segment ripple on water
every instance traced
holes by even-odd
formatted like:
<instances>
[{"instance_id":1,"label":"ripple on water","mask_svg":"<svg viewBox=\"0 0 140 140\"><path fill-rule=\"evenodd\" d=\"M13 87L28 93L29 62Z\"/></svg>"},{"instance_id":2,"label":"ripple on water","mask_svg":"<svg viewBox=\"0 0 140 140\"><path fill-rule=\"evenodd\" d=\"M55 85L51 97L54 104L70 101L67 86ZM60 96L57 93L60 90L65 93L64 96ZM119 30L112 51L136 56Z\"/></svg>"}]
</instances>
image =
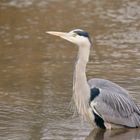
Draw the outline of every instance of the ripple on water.
<instances>
[{"instance_id":1,"label":"ripple on water","mask_svg":"<svg viewBox=\"0 0 140 140\"><path fill-rule=\"evenodd\" d=\"M140 42L140 31L136 30L136 28L134 29L130 29L127 31L122 31L118 32L117 30L110 34L100 35L96 37L96 42L100 45L104 45L120 48L126 48L131 44L139 44ZM132 51L134 50L133 48ZM138 49L137 47L136 49Z\"/></svg>"},{"instance_id":2,"label":"ripple on water","mask_svg":"<svg viewBox=\"0 0 140 140\"><path fill-rule=\"evenodd\" d=\"M138 103L140 100L140 85L140 45L140 23L140 4L139 0L118 0L114 1L110 0L80 0L78 1L72 0L9 0L1 0L0 3L0 30L0 110L0 140L20 140L18 139L27 140L31 139L36 140L43 139L41 140L52 139L56 140L63 139L84 140L91 130L87 124L81 122L79 118L71 119L72 113L68 107L72 94L72 76L74 64L74 59L77 52L73 45L57 38L50 36L45 33L46 30L68 31L74 28L82 28L90 32L93 38L95 37L94 48L91 52L90 61L87 67L87 74L89 79L95 77L108 79L115 82L130 91L130 93ZM138 133L124 132L118 133L112 136L109 132L105 133L101 132L93 132L91 139L98 139L101 135L108 140L113 138L120 139L126 139L130 136L131 140L136 138L134 134Z\"/></svg>"}]
</instances>

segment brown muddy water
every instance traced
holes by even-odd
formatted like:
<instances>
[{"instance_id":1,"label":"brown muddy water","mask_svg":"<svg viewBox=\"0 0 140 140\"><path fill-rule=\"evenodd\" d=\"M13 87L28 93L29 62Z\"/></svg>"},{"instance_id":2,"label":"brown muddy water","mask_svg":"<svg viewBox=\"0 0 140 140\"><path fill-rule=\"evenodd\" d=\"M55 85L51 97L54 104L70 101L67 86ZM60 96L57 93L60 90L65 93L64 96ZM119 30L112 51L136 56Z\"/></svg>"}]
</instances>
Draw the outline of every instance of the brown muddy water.
<instances>
[{"instance_id":1,"label":"brown muddy water","mask_svg":"<svg viewBox=\"0 0 140 140\"><path fill-rule=\"evenodd\" d=\"M49 30L62 31L69 31L76 28L80 28L89 32L94 43L94 45L91 51L90 61L87 67L87 74L88 78L96 77L108 79L115 82L130 91L130 93L136 102L140 103L140 0L80 0L24 0L1 0L0 3L0 140L116 140L120 139L135 140L140 140L140 133L139 129L127 130L128 129L107 131L98 130L94 130L85 122L81 122L78 116L72 117L74 112L70 110L69 105L72 95L72 79L75 57L76 59L77 48L72 44L58 38L46 34L45 32Z\"/></svg>"}]
</instances>

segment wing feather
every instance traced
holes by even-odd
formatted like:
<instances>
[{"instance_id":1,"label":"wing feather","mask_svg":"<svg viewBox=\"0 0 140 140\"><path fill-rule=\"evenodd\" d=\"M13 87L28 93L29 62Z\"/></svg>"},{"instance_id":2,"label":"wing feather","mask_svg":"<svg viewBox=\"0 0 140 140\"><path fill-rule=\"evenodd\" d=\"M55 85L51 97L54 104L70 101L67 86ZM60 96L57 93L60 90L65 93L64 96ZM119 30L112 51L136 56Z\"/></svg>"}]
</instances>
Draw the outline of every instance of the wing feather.
<instances>
[{"instance_id":1,"label":"wing feather","mask_svg":"<svg viewBox=\"0 0 140 140\"><path fill-rule=\"evenodd\" d=\"M91 88L95 87L100 89L100 93L97 98L95 98L93 102L96 102L96 106L94 106L94 110L95 108L100 115L101 115L104 120L111 123L118 124L131 127L140 127L140 116L138 111L137 113L137 106L132 99L128 94L127 91L122 88L114 83L111 82L107 80L97 79L93 79L89 81L89 84ZM91 107L93 108L92 105Z\"/></svg>"}]
</instances>

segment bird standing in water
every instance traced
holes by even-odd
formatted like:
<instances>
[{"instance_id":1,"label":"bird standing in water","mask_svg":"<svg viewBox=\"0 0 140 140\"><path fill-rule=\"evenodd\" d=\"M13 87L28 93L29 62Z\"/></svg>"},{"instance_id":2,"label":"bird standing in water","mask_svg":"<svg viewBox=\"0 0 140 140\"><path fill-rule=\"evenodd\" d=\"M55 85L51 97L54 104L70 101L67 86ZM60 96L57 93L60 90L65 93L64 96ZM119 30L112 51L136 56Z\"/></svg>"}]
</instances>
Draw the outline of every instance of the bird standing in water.
<instances>
[{"instance_id":1,"label":"bird standing in water","mask_svg":"<svg viewBox=\"0 0 140 140\"><path fill-rule=\"evenodd\" d=\"M126 90L118 85L108 80L98 78L94 78L88 81L87 82L86 71L86 66L89 60L90 49L91 47L91 42L89 34L87 32L80 29L76 29L69 32L60 32L50 31L46 33L61 37L62 38L77 45L78 47L78 53L77 60L75 65L75 69L73 79L73 93L74 101L76 105L78 112L81 115L92 123L93 125L103 129L110 129L118 127L122 127L135 128L140 127L140 107L134 103L134 102Z\"/></svg>"}]
</instances>

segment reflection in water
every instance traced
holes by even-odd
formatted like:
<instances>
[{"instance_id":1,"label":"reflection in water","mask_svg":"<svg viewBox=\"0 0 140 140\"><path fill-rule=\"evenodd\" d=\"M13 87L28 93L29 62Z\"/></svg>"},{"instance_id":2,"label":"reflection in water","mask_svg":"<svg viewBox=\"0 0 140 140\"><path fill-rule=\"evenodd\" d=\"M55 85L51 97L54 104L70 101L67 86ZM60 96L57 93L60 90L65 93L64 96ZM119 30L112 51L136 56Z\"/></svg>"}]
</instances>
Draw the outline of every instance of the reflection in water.
<instances>
[{"instance_id":1,"label":"reflection in water","mask_svg":"<svg viewBox=\"0 0 140 140\"><path fill-rule=\"evenodd\" d=\"M69 105L72 94L72 76L76 52L77 50L74 45L56 38L46 35L46 30L68 31L78 27L89 31L93 39L95 49L91 48L91 52L90 61L87 67L87 74L88 78L98 77L108 79L120 85L130 91L136 102L140 102L140 46L139 48L140 40L140 0L118 0L114 1L110 0L81 0L77 1L73 0L10 0L0 0L0 140L29 140L31 139L36 140L43 139L41 140L54 139L52 140L64 139L83 140L89 133L91 128L87 125L82 125L79 119L71 119L73 112L70 112ZM90 135L92 140L100 134L103 138L111 139L112 133L107 131L103 132L93 132L93 136ZM127 131L121 134L116 133L115 137L119 139L125 135L133 136L138 132L130 131L132 132Z\"/></svg>"},{"instance_id":2,"label":"reflection in water","mask_svg":"<svg viewBox=\"0 0 140 140\"><path fill-rule=\"evenodd\" d=\"M140 129L122 129L110 130L106 130L97 129L93 130L85 140L140 140Z\"/></svg>"}]
</instances>

